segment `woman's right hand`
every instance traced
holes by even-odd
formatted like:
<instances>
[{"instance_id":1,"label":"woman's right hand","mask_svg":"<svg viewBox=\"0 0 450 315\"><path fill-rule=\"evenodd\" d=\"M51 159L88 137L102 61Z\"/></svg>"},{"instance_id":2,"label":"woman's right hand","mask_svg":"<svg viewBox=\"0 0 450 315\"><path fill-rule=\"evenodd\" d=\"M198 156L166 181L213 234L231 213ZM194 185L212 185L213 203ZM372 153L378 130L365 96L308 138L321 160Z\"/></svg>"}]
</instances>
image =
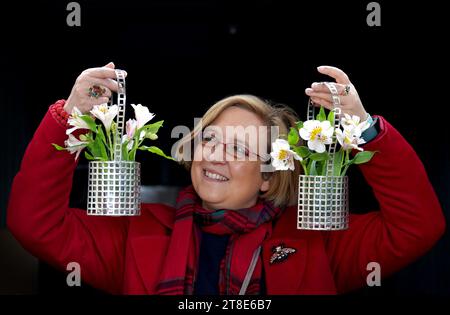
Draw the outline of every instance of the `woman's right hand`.
<instances>
[{"instance_id":1,"label":"woman's right hand","mask_svg":"<svg viewBox=\"0 0 450 315\"><path fill-rule=\"evenodd\" d=\"M64 106L65 111L70 114L75 106L83 113L87 113L96 105L107 103L113 92L117 92L118 88L118 84L116 80L115 65L111 62L102 67L86 69L78 77ZM106 91L100 97L96 98L89 95L89 88L96 85L104 89Z\"/></svg>"}]
</instances>

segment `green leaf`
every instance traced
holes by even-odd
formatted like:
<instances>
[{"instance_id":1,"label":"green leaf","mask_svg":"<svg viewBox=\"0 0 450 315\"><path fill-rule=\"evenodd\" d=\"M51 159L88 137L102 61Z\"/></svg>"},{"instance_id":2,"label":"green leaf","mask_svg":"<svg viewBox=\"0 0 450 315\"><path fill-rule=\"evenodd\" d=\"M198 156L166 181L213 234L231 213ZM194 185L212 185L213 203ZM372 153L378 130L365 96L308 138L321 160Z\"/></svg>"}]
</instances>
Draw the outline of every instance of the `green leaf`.
<instances>
[{"instance_id":1,"label":"green leaf","mask_svg":"<svg viewBox=\"0 0 450 315\"><path fill-rule=\"evenodd\" d=\"M342 166L344 159L344 151L342 148L335 153L334 158L333 164L334 168L333 173L334 176L339 176L341 172Z\"/></svg>"},{"instance_id":2,"label":"green leaf","mask_svg":"<svg viewBox=\"0 0 450 315\"><path fill-rule=\"evenodd\" d=\"M98 146L99 146L102 158L105 158L103 159L108 160L109 156L108 158L108 152L107 154L106 148L100 137L96 137L96 141Z\"/></svg>"},{"instance_id":3,"label":"green leaf","mask_svg":"<svg viewBox=\"0 0 450 315\"><path fill-rule=\"evenodd\" d=\"M316 164L317 174L320 175L325 176L326 170L326 166L325 168L326 162L324 161L320 161L319 163L319 160Z\"/></svg>"},{"instance_id":4,"label":"green leaf","mask_svg":"<svg viewBox=\"0 0 450 315\"><path fill-rule=\"evenodd\" d=\"M299 139L299 134L297 129L292 127L291 126L288 136L288 143L291 145L296 145L298 143Z\"/></svg>"},{"instance_id":5,"label":"green leaf","mask_svg":"<svg viewBox=\"0 0 450 315\"><path fill-rule=\"evenodd\" d=\"M160 120L162 121L155 122L155 123L143 126L139 131L140 132L142 130L155 134L158 132L159 128L161 128L163 125L164 120Z\"/></svg>"},{"instance_id":6,"label":"green leaf","mask_svg":"<svg viewBox=\"0 0 450 315\"><path fill-rule=\"evenodd\" d=\"M317 175L316 165L316 161L315 160L311 160L308 165L307 168L307 173L309 173L305 175Z\"/></svg>"},{"instance_id":7,"label":"green leaf","mask_svg":"<svg viewBox=\"0 0 450 315\"><path fill-rule=\"evenodd\" d=\"M323 106L321 106L319 112L319 114L317 114L316 119L322 122L323 120L324 122L327 118L326 117L325 111Z\"/></svg>"},{"instance_id":8,"label":"green leaf","mask_svg":"<svg viewBox=\"0 0 450 315\"><path fill-rule=\"evenodd\" d=\"M335 124L334 118L335 120L335 115L334 111L330 111L328 115L327 120L330 122L331 126L335 127L334 126L334 122Z\"/></svg>"},{"instance_id":9,"label":"green leaf","mask_svg":"<svg viewBox=\"0 0 450 315\"><path fill-rule=\"evenodd\" d=\"M97 160L107 161L108 160L108 156L104 145L102 142L100 137L96 136L93 142L91 142L88 146L92 156Z\"/></svg>"},{"instance_id":10,"label":"green leaf","mask_svg":"<svg viewBox=\"0 0 450 315\"><path fill-rule=\"evenodd\" d=\"M144 150L145 150L153 153L163 157L167 159L169 159L175 161L175 159L170 156L166 155L162 150L155 146L149 146L151 147L144 146L142 146L137 149Z\"/></svg>"},{"instance_id":11,"label":"green leaf","mask_svg":"<svg viewBox=\"0 0 450 315\"><path fill-rule=\"evenodd\" d=\"M107 144L105 134L104 134L102 126L99 125L97 131L97 136L99 136L102 141L106 144Z\"/></svg>"},{"instance_id":12,"label":"green leaf","mask_svg":"<svg viewBox=\"0 0 450 315\"><path fill-rule=\"evenodd\" d=\"M52 144L56 150L60 151L64 151L67 149L65 148L60 146L54 143L52 143Z\"/></svg>"},{"instance_id":13,"label":"green leaf","mask_svg":"<svg viewBox=\"0 0 450 315\"><path fill-rule=\"evenodd\" d=\"M93 134L90 130L89 132L85 134L81 134L80 136L80 140L88 142L92 142L94 141L93 136Z\"/></svg>"},{"instance_id":14,"label":"green leaf","mask_svg":"<svg viewBox=\"0 0 450 315\"><path fill-rule=\"evenodd\" d=\"M83 115L79 116L88 126L91 131L96 132L97 132L97 126L94 119L91 116L87 115Z\"/></svg>"},{"instance_id":15,"label":"green leaf","mask_svg":"<svg viewBox=\"0 0 450 315\"><path fill-rule=\"evenodd\" d=\"M365 151L361 152L358 152L355 156L353 160L353 163L356 164L361 164L369 162L372 158L376 151Z\"/></svg>"},{"instance_id":16,"label":"green leaf","mask_svg":"<svg viewBox=\"0 0 450 315\"><path fill-rule=\"evenodd\" d=\"M95 160L95 158L90 154L86 151L84 151L85 158L88 160Z\"/></svg>"},{"instance_id":17,"label":"green leaf","mask_svg":"<svg viewBox=\"0 0 450 315\"><path fill-rule=\"evenodd\" d=\"M122 145L122 159L128 161L129 159L129 154L127 146L129 142L130 141L125 141Z\"/></svg>"},{"instance_id":18,"label":"green leaf","mask_svg":"<svg viewBox=\"0 0 450 315\"><path fill-rule=\"evenodd\" d=\"M90 154L94 157L95 157L100 155L99 150L94 142L91 143L91 144L87 146L87 148L90 152Z\"/></svg>"},{"instance_id":19,"label":"green leaf","mask_svg":"<svg viewBox=\"0 0 450 315\"><path fill-rule=\"evenodd\" d=\"M298 155L304 159L308 157L311 153L311 152L308 147L304 146L299 146L301 147L293 147L293 151L297 153Z\"/></svg>"},{"instance_id":20,"label":"green leaf","mask_svg":"<svg viewBox=\"0 0 450 315\"><path fill-rule=\"evenodd\" d=\"M316 161L324 161L329 159L329 155L328 152L324 152L322 153L314 153L309 156L310 159Z\"/></svg>"},{"instance_id":21,"label":"green leaf","mask_svg":"<svg viewBox=\"0 0 450 315\"><path fill-rule=\"evenodd\" d=\"M303 122L302 121L298 121L297 123L296 121L296 127L299 131L302 127L303 129Z\"/></svg>"}]
</instances>

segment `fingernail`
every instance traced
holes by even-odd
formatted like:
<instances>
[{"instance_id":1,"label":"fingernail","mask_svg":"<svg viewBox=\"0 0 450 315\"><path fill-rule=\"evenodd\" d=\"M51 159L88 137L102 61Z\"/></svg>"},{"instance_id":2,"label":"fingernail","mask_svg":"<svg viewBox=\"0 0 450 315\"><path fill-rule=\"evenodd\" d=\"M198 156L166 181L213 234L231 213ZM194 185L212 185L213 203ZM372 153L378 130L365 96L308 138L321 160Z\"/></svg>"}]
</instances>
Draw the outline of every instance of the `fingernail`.
<instances>
[{"instance_id":1,"label":"fingernail","mask_svg":"<svg viewBox=\"0 0 450 315\"><path fill-rule=\"evenodd\" d=\"M313 89L309 88L306 88L305 90L306 94L312 94L313 93Z\"/></svg>"},{"instance_id":2,"label":"fingernail","mask_svg":"<svg viewBox=\"0 0 450 315\"><path fill-rule=\"evenodd\" d=\"M312 83L311 87L314 88L319 87L320 84L316 82L315 82L313 83Z\"/></svg>"},{"instance_id":3,"label":"fingernail","mask_svg":"<svg viewBox=\"0 0 450 315\"><path fill-rule=\"evenodd\" d=\"M318 70L322 70L325 69L325 66L321 66L317 67Z\"/></svg>"}]
</instances>

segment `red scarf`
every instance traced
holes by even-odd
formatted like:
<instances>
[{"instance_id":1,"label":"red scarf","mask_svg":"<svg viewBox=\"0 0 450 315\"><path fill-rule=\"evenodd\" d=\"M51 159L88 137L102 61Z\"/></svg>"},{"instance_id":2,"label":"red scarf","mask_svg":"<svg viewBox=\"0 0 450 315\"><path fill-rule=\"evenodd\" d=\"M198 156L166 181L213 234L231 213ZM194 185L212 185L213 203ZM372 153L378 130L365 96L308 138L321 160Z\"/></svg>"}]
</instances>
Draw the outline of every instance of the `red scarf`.
<instances>
[{"instance_id":1,"label":"red scarf","mask_svg":"<svg viewBox=\"0 0 450 315\"><path fill-rule=\"evenodd\" d=\"M269 202L261 200L253 207L239 210L221 210L213 211L204 209L201 205L201 201L193 187L189 186L180 192L177 203L174 226L164 266L157 289L157 293L162 295L193 294L194 283L197 271L200 243L200 231L220 235L230 234L225 256L221 263L219 281L219 290L220 294L234 295L238 294L253 256L254 252L271 233L272 225L272 220L279 216L282 212L280 208L276 208ZM260 285L262 269L262 260L260 256L245 294L260 294Z\"/></svg>"}]
</instances>

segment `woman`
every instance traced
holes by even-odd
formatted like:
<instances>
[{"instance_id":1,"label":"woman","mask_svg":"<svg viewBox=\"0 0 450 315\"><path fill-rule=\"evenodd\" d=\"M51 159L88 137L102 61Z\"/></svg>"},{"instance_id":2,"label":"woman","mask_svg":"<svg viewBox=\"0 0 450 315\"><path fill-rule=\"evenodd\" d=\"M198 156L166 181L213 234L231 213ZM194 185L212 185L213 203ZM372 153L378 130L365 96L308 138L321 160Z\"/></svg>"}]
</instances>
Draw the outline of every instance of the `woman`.
<instances>
[{"instance_id":1,"label":"woman","mask_svg":"<svg viewBox=\"0 0 450 315\"><path fill-rule=\"evenodd\" d=\"M225 157L235 154L228 150L237 139L217 136L228 126L279 127L280 133L286 133L298 118L288 107L272 106L257 97L246 95L233 96L220 101L210 108L203 118L203 127L214 125L217 134L208 135L209 144L212 137L217 142L211 147L204 142L194 147L192 163L185 152L179 151L182 160L191 173L192 185L183 190L178 197L176 209L160 204L143 204L141 217L101 217L87 216L85 211L68 207L73 173L77 163L69 154L54 151L51 143L62 144L66 137L67 117L75 105L86 114L94 105L104 103L116 88L114 66L111 62L104 67L86 70L79 76L67 101L62 100L51 106L29 145L13 184L8 211L8 226L18 240L34 255L64 270L69 262L80 263L82 280L98 288L118 294L333 294L345 292L365 285L369 262L378 262L383 276L387 276L424 254L443 235L445 223L440 206L423 166L414 151L401 135L382 116L377 116L369 134L365 133L366 142L364 149L378 152L370 163L359 166L380 204L380 209L363 215L351 215L349 230L337 232L305 231L296 229L296 184L300 168L298 163L294 171L261 172L261 166L267 162L257 147L243 143L236 149L248 159L231 161ZM327 66L318 68L319 72L335 78L344 113L368 117L355 88L342 70ZM322 84L315 83L304 92L316 103L331 107L330 94ZM86 91L94 85L103 87L104 96L93 98ZM291 249L281 260L273 257L283 248ZM193 131L185 141L189 141L202 129Z\"/></svg>"}]
</instances>

